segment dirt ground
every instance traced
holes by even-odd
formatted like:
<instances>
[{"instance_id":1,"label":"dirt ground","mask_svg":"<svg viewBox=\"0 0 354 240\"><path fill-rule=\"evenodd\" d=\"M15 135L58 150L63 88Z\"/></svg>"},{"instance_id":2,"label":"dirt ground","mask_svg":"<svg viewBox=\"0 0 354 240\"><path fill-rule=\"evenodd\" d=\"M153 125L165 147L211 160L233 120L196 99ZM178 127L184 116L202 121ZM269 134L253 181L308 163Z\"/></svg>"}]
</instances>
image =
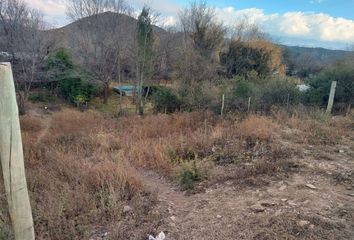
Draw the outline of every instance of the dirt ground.
<instances>
[{"instance_id":1,"label":"dirt ground","mask_svg":"<svg viewBox=\"0 0 354 240\"><path fill-rule=\"evenodd\" d=\"M156 232L164 231L169 239L300 239L354 239L354 141L352 137L343 145L317 147L309 145L305 146L301 145L301 152L291 160L297 163L296 170L282 179L269 181L263 186L242 186L233 179L213 182L201 192L194 194L189 194L180 191L178 187L162 177L152 172L143 172L142 176L145 183L152 191L158 193L159 203L156 210L162 212L163 222ZM214 173L215 180L220 175L233 171L231 165L219 167Z\"/></svg>"}]
</instances>

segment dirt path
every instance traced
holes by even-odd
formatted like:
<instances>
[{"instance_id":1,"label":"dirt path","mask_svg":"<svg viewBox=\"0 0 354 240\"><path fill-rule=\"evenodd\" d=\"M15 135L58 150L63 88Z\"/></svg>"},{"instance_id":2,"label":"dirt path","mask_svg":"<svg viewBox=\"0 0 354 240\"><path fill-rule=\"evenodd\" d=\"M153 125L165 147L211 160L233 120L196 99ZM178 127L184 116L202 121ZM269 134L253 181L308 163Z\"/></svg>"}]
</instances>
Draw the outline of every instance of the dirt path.
<instances>
[{"instance_id":1,"label":"dirt path","mask_svg":"<svg viewBox=\"0 0 354 240\"><path fill-rule=\"evenodd\" d=\"M303 168L298 172L283 180L273 181L263 187L248 187L240 189L235 181L228 181L214 185L206 189L205 192L187 196L170 182L154 173L150 172L144 172L142 178L149 189L158 193L158 208L163 212L167 212L159 231L167 232L167 239L282 239L354 239L354 196L351 188L335 184L329 176L314 173L312 168L307 166L308 161L325 166L329 166L333 168L332 164L317 163L312 157L301 161ZM353 161L349 161L347 157L340 160L352 166ZM316 188L311 189L312 185Z\"/></svg>"}]
</instances>

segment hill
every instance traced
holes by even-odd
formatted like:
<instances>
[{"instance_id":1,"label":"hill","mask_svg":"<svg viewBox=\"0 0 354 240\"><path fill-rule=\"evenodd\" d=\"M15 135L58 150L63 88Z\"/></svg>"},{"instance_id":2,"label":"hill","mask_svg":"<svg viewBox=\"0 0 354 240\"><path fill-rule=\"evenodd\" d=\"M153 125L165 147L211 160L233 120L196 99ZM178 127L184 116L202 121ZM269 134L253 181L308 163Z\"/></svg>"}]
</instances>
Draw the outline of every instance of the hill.
<instances>
[{"instance_id":1,"label":"hill","mask_svg":"<svg viewBox=\"0 0 354 240\"><path fill-rule=\"evenodd\" d=\"M92 25L94 21L103 21L108 23L115 21L122 24L121 33L118 40L121 44L122 48L127 51L128 54L133 45L137 23L137 19L127 15L110 12L107 12L102 14L81 19L60 28L46 31L45 33L49 39L55 39L55 46L67 48L73 50L79 48L77 41L77 37L80 28ZM348 51L338 50L333 50L321 48L314 48L294 46L279 45L283 52L283 58L288 68L288 74L302 77L306 77L312 74L315 74L325 67L344 57L350 53ZM172 64L177 61L179 55L182 35L181 33L171 33L158 26L154 26L155 37L160 49L167 56L167 62ZM108 32L101 37L107 37L112 33Z\"/></svg>"}]
</instances>

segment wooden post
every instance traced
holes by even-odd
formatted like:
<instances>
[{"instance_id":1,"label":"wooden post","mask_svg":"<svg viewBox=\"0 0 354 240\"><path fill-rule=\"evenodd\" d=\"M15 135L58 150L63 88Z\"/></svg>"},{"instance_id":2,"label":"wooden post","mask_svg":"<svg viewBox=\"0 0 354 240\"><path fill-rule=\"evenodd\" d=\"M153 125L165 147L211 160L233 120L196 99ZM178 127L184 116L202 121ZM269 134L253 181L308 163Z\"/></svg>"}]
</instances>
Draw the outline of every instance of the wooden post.
<instances>
[{"instance_id":1,"label":"wooden post","mask_svg":"<svg viewBox=\"0 0 354 240\"><path fill-rule=\"evenodd\" d=\"M326 109L326 114L331 114L333 106L335 93L336 89L337 82L336 81L332 81L331 87L330 94L328 102L327 111Z\"/></svg>"},{"instance_id":2,"label":"wooden post","mask_svg":"<svg viewBox=\"0 0 354 240\"><path fill-rule=\"evenodd\" d=\"M290 94L288 92L286 104L286 108L289 109L290 98Z\"/></svg>"},{"instance_id":3,"label":"wooden post","mask_svg":"<svg viewBox=\"0 0 354 240\"><path fill-rule=\"evenodd\" d=\"M22 143L19 120L13 76L10 63L0 63L0 156L4 182L9 211L16 240L35 240L32 215L27 188L23 155Z\"/></svg>"},{"instance_id":4,"label":"wooden post","mask_svg":"<svg viewBox=\"0 0 354 240\"><path fill-rule=\"evenodd\" d=\"M250 110L251 98L250 96L248 99L248 105L247 110L248 108L247 112L251 111Z\"/></svg>"},{"instance_id":5,"label":"wooden post","mask_svg":"<svg viewBox=\"0 0 354 240\"><path fill-rule=\"evenodd\" d=\"M224 112L225 98L225 94L222 94L222 100L221 111L221 115L222 117Z\"/></svg>"}]
</instances>

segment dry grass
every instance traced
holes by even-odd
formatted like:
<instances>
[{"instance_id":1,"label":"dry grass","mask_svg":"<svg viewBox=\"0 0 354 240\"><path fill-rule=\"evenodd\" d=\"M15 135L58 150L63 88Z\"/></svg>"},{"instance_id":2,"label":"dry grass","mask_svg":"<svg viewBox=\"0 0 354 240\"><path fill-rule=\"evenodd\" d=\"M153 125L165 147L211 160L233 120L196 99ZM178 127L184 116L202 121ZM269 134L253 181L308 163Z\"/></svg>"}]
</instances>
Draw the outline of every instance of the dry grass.
<instances>
[{"instance_id":1,"label":"dry grass","mask_svg":"<svg viewBox=\"0 0 354 240\"><path fill-rule=\"evenodd\" d=\"M38 239L80 239L87 238L95 228L96 224L103 226L109 222L122 220L122 210L124 205L128 203L132 205L137 204L145 198L149 198L144 191L141 181L135 169L119 155L115 141L112 141L112 133L114 126L111 119L106 119L94 112L81 113L74 110L65 110L44 118L27 116L21 119L22 132L28 182L37 238Z\"/></svg>"},{"instance_id":2,"label":"dry grass","mask_svg":"<svg viewBox=\"0 0 354 240\"><path fill-rule=\"evenodd\" d=\"M271 117L250 115L243 120L236 118L221 119L210 113L179 113L168 115L150 115L143 118L134 116L115 119L94 111L81 112L65 109L50 116L42 117L26 116L21 119L21 123L28 181L33 209L37 239L80 239L87 238L93 230L116 222L118 226L117 236L123 232L132 231L135 225L142 228L136 237L143 238L144 234L157 226L158 216L152 215L151 207L155 201L154 196L146 192L136 169L141 168L149 169L176 180L186 189L193 189L195 182L204 181L214 182L234 179L239 185L258 186L268 183L270 178L285 176L298 166L291 160L292 152L282 144L282 138L289 139L295 138L302 143L325 144L336 144L353 120L347 119L327 119L299 116L290 116L280 112ZM125 204L136 205L134 217L125 218L122 209ZM213 170L218 165L227 167L228 171L212 180ZM2 212L0 222L8 222L6 214ZM155 219L149 222L143 219L150 218ZM288 128L292 131L282 131Z\"/></svg>"}]
</instances>

